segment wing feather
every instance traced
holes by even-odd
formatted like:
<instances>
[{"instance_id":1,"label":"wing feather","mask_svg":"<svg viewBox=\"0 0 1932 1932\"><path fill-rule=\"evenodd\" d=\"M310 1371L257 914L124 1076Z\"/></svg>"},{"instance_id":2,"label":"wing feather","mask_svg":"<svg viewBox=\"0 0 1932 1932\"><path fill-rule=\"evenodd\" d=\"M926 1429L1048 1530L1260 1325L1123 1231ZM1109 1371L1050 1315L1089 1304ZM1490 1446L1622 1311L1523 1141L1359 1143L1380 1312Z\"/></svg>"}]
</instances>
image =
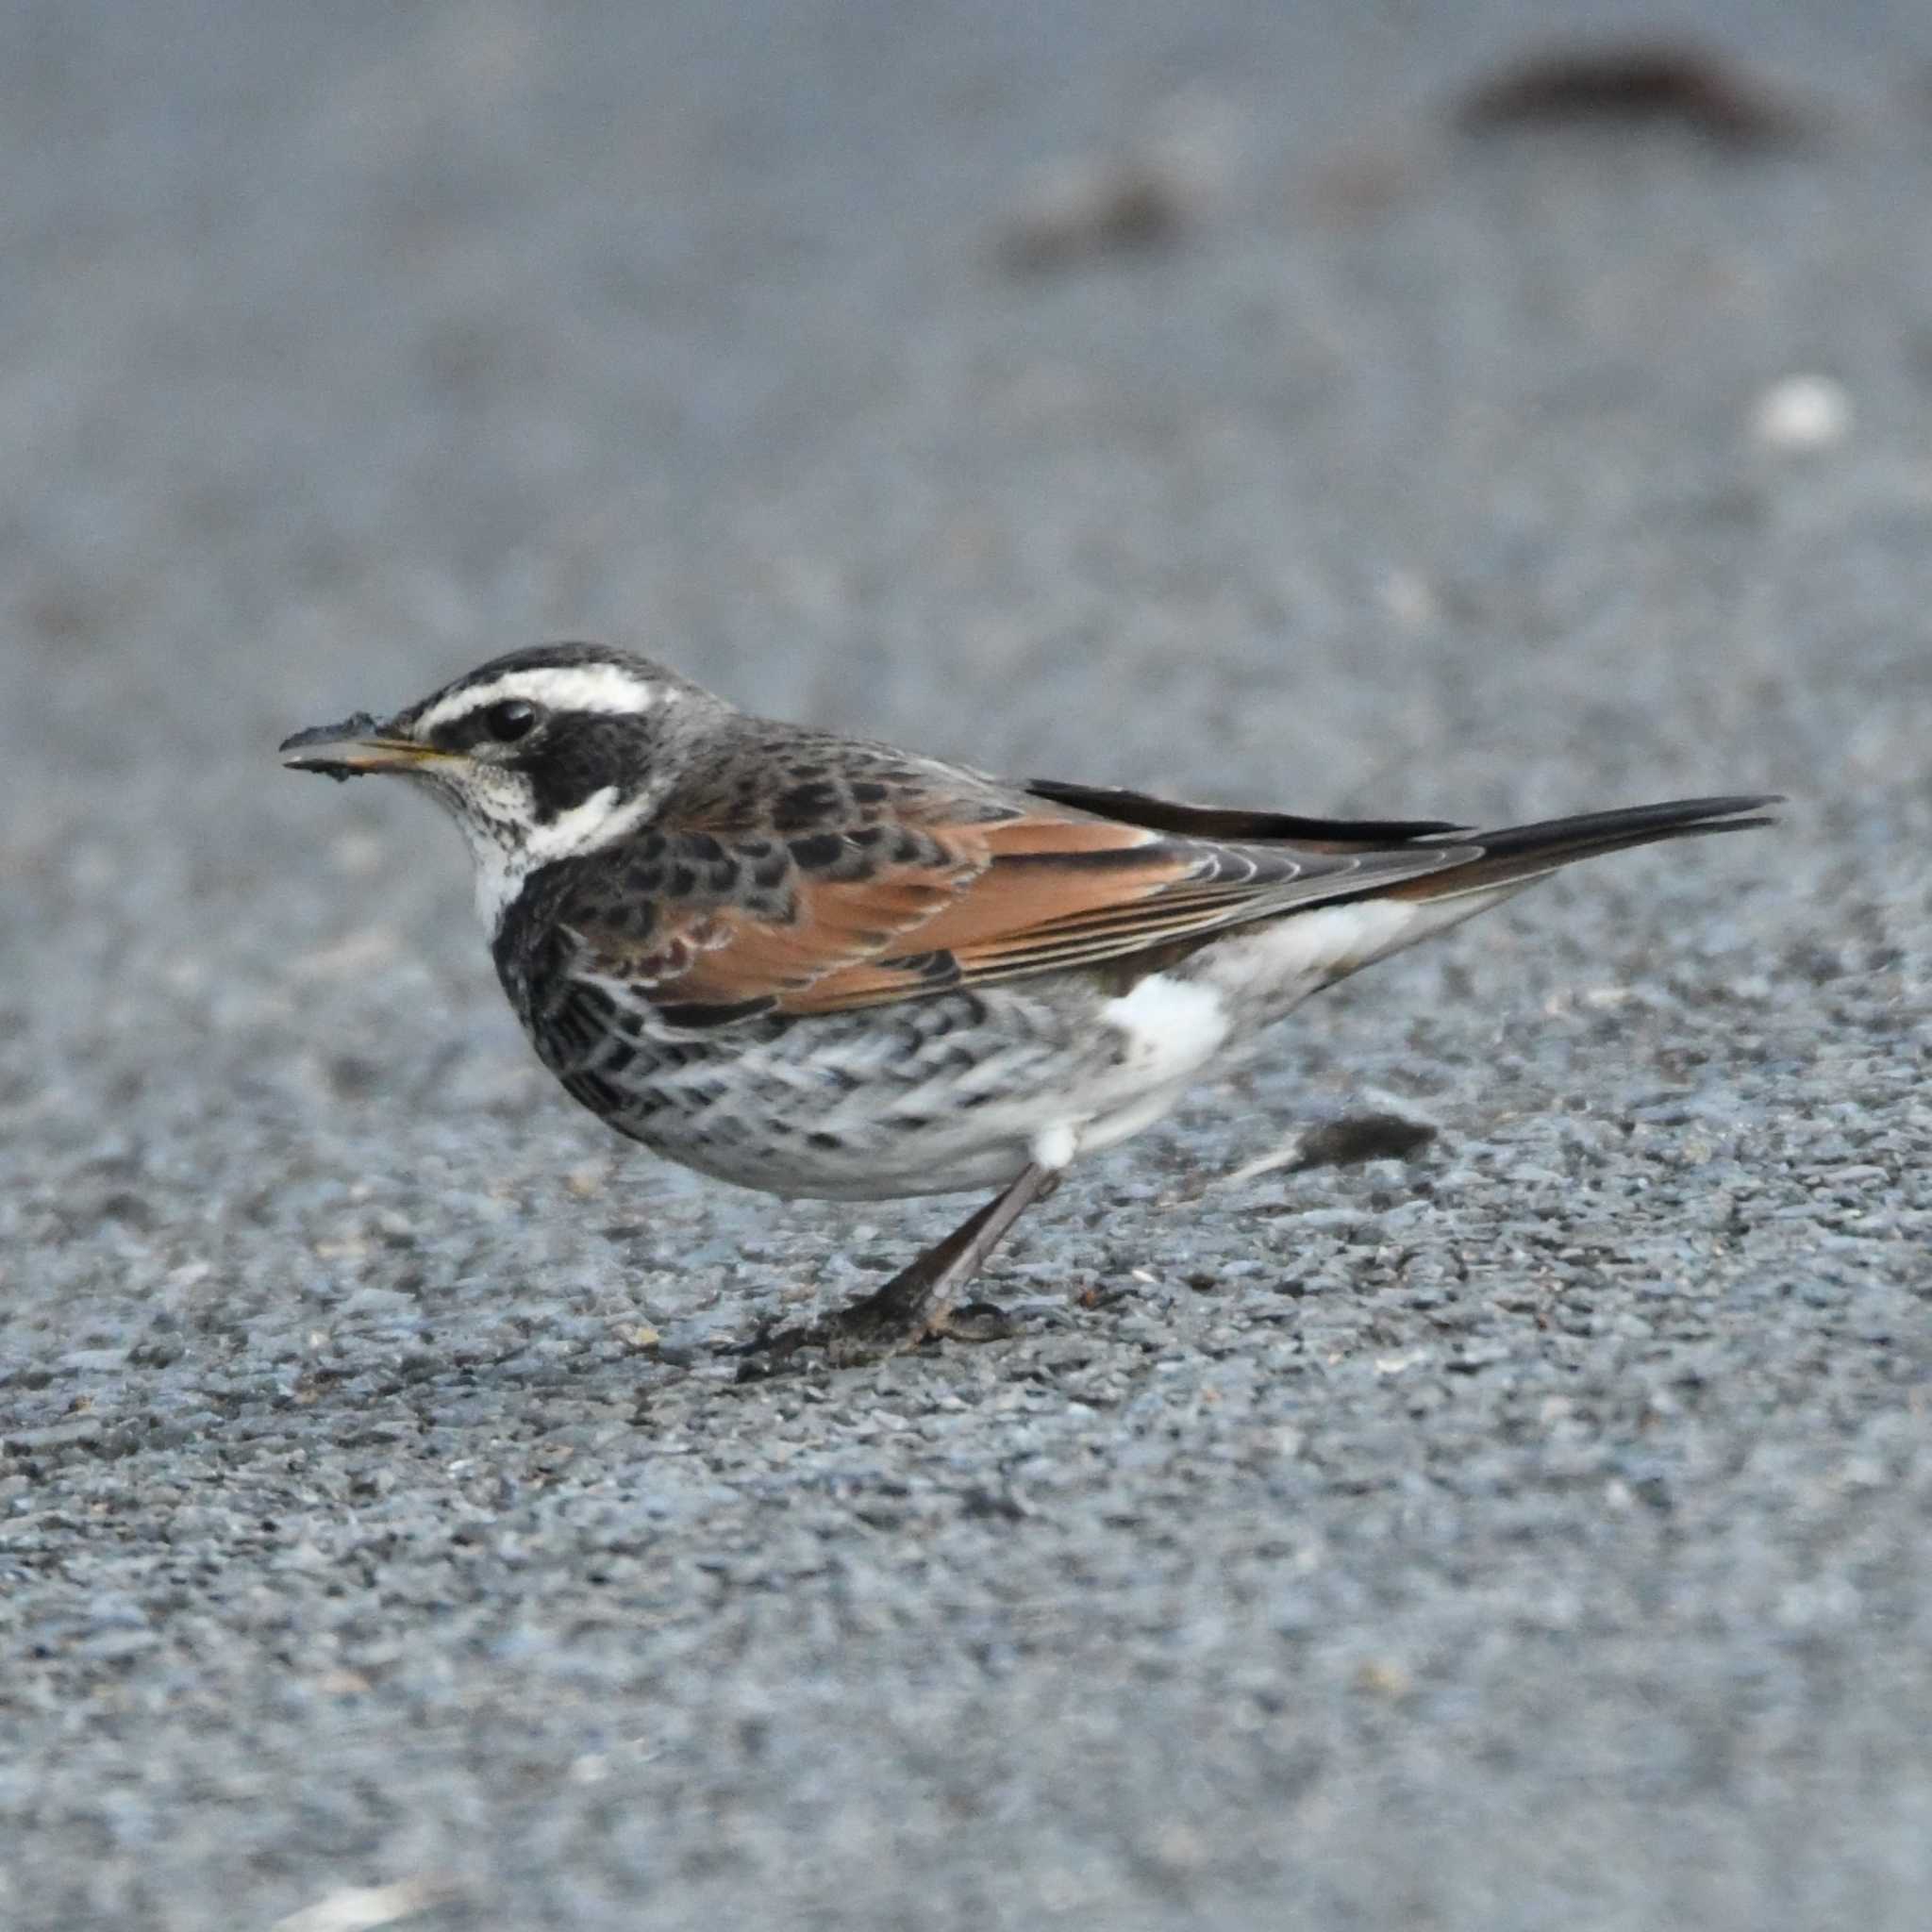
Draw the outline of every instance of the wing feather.
<instances>
[{"instance_id":1,"label":"wing feather","mask_svg":"<svg viewBox=\"0 0 1932 1932\"><path fill-rule=\"evenodd\" d=\"M1758 799L1696 800L1476 835L1440 821L1330 821L1177 803L1137 792L1041 781L1024 789L883 747L745 721L746 733L691 778L630 850L597 855L547 907L574 952L574 975L602 982L681 1026L719 1026L760 1014L827 1014L1074 968L1113 966L1127 975L1227 929L1328 902L1378 893L1425 899L1524 880L1575 858L1681 834L1757 823Z\"/></svg>"},{"instance_id":2,"label":"wing feather","mask_svg":"<svg viewBox=\"0 0 1932 1932\"><path fill-rule=\"evenodd\" d=\"M874 826L811 834L784 845L781 874L771 874L772 841L697 834L702 863L676 868L678 834L668 834L673 870L691 889L613 908L589 902L561 915L581 947L579 970L640 991L687 1024L708 1024L774 1011L790 1015L822 1014L1071 967L1113 961L1288 910L1292 907L1434 872L1470 855L1447 845L1341 853L1278 844L1230 845L1027 799L998 818L899 809L884 836ZM743 886L757 863L772 882L754 892Z\"/></svg>"}]
</instances>

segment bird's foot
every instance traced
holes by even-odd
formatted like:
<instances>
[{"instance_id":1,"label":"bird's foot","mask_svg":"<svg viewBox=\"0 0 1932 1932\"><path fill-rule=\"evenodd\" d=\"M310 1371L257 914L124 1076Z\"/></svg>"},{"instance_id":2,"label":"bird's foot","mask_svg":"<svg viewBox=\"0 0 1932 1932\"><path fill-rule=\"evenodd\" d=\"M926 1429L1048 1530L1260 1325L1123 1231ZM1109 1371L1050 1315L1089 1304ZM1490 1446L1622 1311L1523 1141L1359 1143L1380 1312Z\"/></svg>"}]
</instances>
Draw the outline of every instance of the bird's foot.
<instances>
[{"instance_id":1,"label":"bird's foot","mask_svg":"<svg viewBox=\"0 0 1932 1932\"><path fill-rule=\"evenodd\" d=\"M939 1337L979 1342L1004 1338L1015 1331L1005 1312L989 1303L975 1302L955 1308L954 1298L974 1274L1024 1206L1058 1185L1058 1174L1035 1164L1024 1169L1007 1189L876 1291L817 1322L776 1330L767 1329L729 1352L741 1357L739 1381L763 1380L802 1349L820 1348L834 1367L881 1359Z\"/></svg>"},{"instance_id":2,"label":"bird's foot","mask_svg":"<svg viewBox=\"0 0 1932 1932\"><path fill-rule=\"evenodd\" d=\"M1022 1324L1007 1310L990 1301L976 1300L962 1307L952 1308L928 1327L928 1335L972 1343L990 1342L1010 1339L1022 1332Z\"/></svg>"},{"instance_id":3,"label":"bird's foot","mask_svg":"<svg viewBox=\"0 0 1932 1932\"><path fill-rule=\"evenodd\" d=\"M780 1327L767 1325L746 1341L730 1346L724 1353L739 1358L737 1380L741 1383L764 1380L782 1373L794 1357L807 1350L821 1350L830 1367L849 1367L877 1361L937 1340L981 1343L1008 1339L1020 1330L1011 1316L991 1302L975 1301L959 1307L930 1305L926 1297L905 1294L897 1279L877 1291L817 1321Z\"/></svg>"}]
</instances>

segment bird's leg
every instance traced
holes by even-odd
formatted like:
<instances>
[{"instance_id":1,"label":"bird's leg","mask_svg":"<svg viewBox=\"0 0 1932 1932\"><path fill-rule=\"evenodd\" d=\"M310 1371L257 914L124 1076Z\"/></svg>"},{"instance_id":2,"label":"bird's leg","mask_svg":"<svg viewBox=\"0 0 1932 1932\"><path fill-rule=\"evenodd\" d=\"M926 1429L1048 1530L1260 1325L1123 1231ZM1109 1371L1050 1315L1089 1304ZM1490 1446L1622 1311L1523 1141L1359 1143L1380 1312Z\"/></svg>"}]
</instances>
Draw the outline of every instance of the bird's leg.
<instances>
[{"instance_id":1,"label":"bird's leg","mask_svg":"<svg viewBox=\"0 0 1932 1932\"><path fill-rule=\"evenodd\" d=\"M761 1336L736 1352L767 1359L788 1356L804 1347L822 1346L835 1363L850 1363L896 1353L929 1337L947 1335L969 1341L994 1340L1011 1331L1002 1311L984 1303L955 1311L952 1303L1029 1205L1050 1193L1059 1181L1060 1169L1029 1164L1006 1189L878 1290L819 1322ZM741 1379L755 1379L762 1370L748 1360L741 1369Z\"/></svg>"}]
</instances>

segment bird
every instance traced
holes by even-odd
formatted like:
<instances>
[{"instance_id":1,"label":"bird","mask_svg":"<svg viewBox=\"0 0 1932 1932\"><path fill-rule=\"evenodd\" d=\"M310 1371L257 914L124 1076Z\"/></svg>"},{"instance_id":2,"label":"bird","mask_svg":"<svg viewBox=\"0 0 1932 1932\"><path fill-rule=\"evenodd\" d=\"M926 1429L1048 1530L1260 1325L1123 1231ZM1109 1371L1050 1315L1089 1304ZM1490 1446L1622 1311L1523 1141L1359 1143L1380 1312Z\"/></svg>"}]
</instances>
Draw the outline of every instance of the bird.
<instances>
[{"instance_id":1,"label":"bird","mask_svg":"<svg viewBox=\"0 0 1932 1932\"><path fill-rule=\"evenodd\" d=\"M985 1204L876 1291L816 1321L761 1332L746 1349L775 1361L812 1346L839 1363L872 1359L942 1335L981 1340L1012 1331L998 1308L959 1298L1023 1211L1050 1193L1073 1160L1119 1144L1168 1113L1193 1084L1250 1060L1272 1027L1321 989L1497 905L1571 862L1652 842L1767 824L1774 794L1688 798L1482 831L1435 820L1333 820L1177 802L1131 790L1050 780L1012 781L938 758L747 713L656 661L595 642L544 643L494 658L382 721L366 712L291 735L279 747L289 768L336 777L399 775L452 814L470 850L477 910L500 981L540 1059L575 1101L653 1153L716 1179L781 1195L863 1201L992 1190Z\"/></svg>"}]
</instances>

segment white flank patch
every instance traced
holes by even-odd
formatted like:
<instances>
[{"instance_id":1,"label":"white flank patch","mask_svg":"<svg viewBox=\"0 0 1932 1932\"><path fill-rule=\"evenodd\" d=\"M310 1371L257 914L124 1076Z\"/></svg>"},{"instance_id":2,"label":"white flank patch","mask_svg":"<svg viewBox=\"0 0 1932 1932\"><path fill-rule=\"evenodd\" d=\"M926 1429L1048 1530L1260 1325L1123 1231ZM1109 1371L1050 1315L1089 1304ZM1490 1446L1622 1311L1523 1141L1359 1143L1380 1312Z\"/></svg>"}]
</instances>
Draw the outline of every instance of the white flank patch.
<instances>
[{"instance_id":1,"label":"white flank patch","mask_svg":"<svg viewBox=\"0 0 1932 1932\"><path fill-rule=\"evenodd\" d=\"M671 688L648 680L616 665L587 665L529 668L508 673L485 685L463 687L442 698L418 720L415 730L422 737L453 719L506 699L523 699L552 710L640 714L679 694Z\"/></svg>"},{"instance_id":2,"label":"white flank patch","mask_svg":"<svg viewBox=\"0 0 1932 1932\"><path fill-rule=\"evenodd\" d=\"M1102 1018L1127 1035L1137 1082L1155 1084L1188 1077L1209 1061L1227 1037L1227 1006L1216 987L1202 980L1185 980L1157 972L1144 977L1126 994L1109 1001L1100 1009Z\"/></svg>"},{"instance_id":3,"label":"white flank patch","mask_svg":"<svg viewBox=\"0 0 1932 1932\"><path fill-rule=\"evenodd\" d=\"M1514 894L1522 881L1480 888L1429 901L1372 899L1312 908L1232 939L1210 950L1206 970L1212 983L1238 993L1263 999L1314 990L1455 924Z\"/></svg>"},{"instance_id":4,"label":"white flank patch","mask_svg":"<svg viewBox=\"0 0 1932 1932\"><path fill-rule=\"evenodd\" d=\"M1239 958L1228 964L1235 972L1246 967L1256 991L1303 978L1316 979L1374 960L1421 936L1421 924L1433 908L1412 900L1371 900L1309 908L1257 931L1235 950Z\"/></svg>"},{"instance_id":5,"label":"white flank patch","mask_svg":"<svg viewBox=\"0 0 1932 1932\"><path fill-rule=\"evenodd\" d=\"M1033 1137L1029 1150L1031 1162L1052 1171L1062 1170L1072 1161L1078 1142L1073 1126L1066 1123L1058 1123L1039 1132Z\"/></svg>"}]
</instances>

